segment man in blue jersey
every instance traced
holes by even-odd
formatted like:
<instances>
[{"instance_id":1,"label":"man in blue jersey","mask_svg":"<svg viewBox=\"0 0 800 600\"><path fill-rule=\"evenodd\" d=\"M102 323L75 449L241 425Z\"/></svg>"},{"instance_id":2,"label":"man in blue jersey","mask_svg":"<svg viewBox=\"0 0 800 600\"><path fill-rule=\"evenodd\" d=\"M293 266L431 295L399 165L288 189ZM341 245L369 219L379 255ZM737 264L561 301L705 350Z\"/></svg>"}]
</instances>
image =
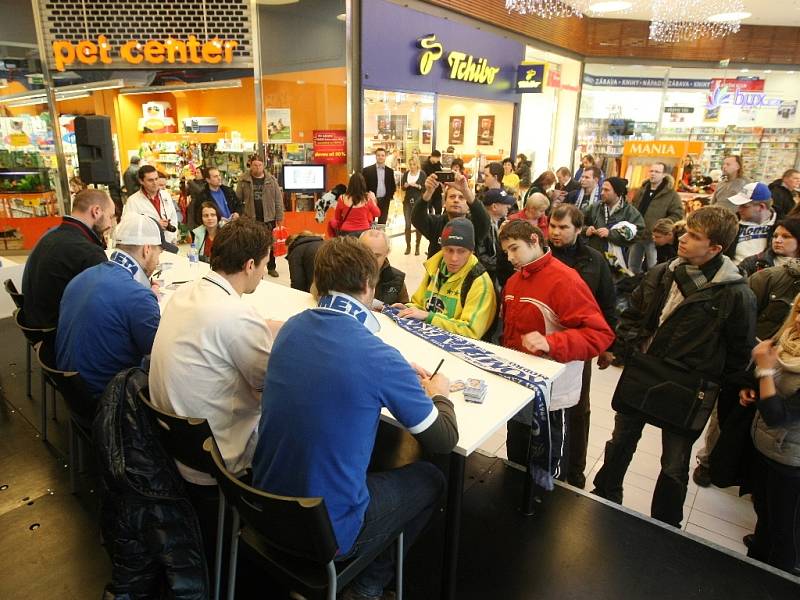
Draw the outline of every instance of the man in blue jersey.
<instances>
[{"instance_id":1,"label":"man in blue jersey","mask_svg":"<svg viewBox=\"0 0 800 600\"><path fill-rule=\"evenodd\" d=\"M419 367L413 367L395 350L375 335L381 325L370 309L379 274L377 263L369 250L353 238L344 237L326 241L316 255L314 279L320 298L318 306L287 320L274 341L265 379L258 444L252 461L254 486L277 495L324 498L339 547L338 560L351 559L385 543L391 534L402 527L408 548L428 521L444 488L443 474L428 462L419 462L389 471L367 473L382 408L386 407L430 453L447 453L456 445L458 434L453 404L448 400L449 382L441 373L433 377ZM344 595L347 600L380 599L393 575L393 557L387 550L358 577ZM308 361L308 348L314 348L314 360Z\"/></svg>"},{"instance_id":2,"label":"man in blue jersey","mask_svg":"<svg viewBox=\"0 0 800 600\"><path fill-rule=\"evenodd\" d=\"M149 355L160 320L160 312L157 299L151 288L149 278L157 267L162 248L176 253L177 247L164 241L164 232L155 220L145 215L132 213L123 217L116 231L116 247L109 260L85 270L70 281L62 296L56 339L56 364L60 370L79 372L93 396L99 397L111 379L121 370L139 365L145 355Z\"/></svg>"}]
</instances>

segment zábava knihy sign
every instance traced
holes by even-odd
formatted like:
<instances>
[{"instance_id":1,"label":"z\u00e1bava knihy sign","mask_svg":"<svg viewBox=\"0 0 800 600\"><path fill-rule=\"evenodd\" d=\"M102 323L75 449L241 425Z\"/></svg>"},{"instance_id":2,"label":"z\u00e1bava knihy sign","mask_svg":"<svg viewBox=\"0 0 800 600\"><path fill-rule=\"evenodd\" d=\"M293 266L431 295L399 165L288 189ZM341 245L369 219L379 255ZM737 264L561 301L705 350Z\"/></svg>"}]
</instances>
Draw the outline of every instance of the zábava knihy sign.
<instances>
[{"instance_id":1,"label":"z\u00e1bava knihy sign","mask_svg":"<svg viewBox=\"0 0 800 600\"><path fill-rule=\"evenodd\" d=\"M148 40L142 43L136 40L129 41L115 49L104 35L99 35L96 41L84 40L74 43L67 40L55 40L52 45L55 68L60 72L77 63L88 66L112 64L115 55L123 61L132 65L149 64L212 65L232 62L234 50L239 43L232 40L222 40L215 38L202 42L192 34L185 40L170 38L164 41Z\"/></svg>"},{"instance_id":2,"label":"z\u00e1bava knihy sign","mask_svg":"<svg viewBox=\"0 0 800 600\"><path fill-rule=\"evenodd\" d=\"M446 60L449 67L447 75L450 79L472 83L487 85L492 85L497 74L501 71L501 67L490 66L488 58L476 57L465 52L454 50L447 53ZM435 34L430 34L419 39L418 44L422 51L420 55L418 69L420 75L425 76L429 75L435 63L444 56L445 50L442 44L438 41Z\"/></svg>"}]
</instances>

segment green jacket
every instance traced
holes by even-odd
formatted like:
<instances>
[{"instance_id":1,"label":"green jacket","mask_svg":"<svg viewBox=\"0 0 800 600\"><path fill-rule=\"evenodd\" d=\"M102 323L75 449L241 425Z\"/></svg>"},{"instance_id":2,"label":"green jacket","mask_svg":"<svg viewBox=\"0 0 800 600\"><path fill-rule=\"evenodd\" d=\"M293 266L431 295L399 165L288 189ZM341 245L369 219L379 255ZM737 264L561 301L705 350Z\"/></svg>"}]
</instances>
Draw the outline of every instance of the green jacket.
<instances>
[{"instance_id":1,"label":"green jacket","mask_svg":"<svg viewBox=\"0 0 800 600\"><path fill-rule=\"evenodd\" d=\"M606 217L606 205L602 202L598 202L590 206L585 212L584 227L592 226L596 229L606 228L610 230L608 237L604 238L594 235L585 237L587 244L601 252L608 250L607 241L621 247L627 247L642 239L645 223L643 217L635 207L623 199L623 205L617 210ZM611 230L614 225L624 221L629 222L636 226L637 231L635 237L629 240L624 237L620 230Z\"/></svg>"},{"instance_id":2,"label":"green jacket","mask_svg":"<svg viewBox=\"0 0 800 600\"><path fill-rule=\"evenodd\" d=\"M493 284L490 275L485 271L473 281L463 306L461 300L461 289L467 275L479 262L474 253L461 270L451 275L441 285L437 287L438 274L444 254L440 250L424 263L425 274L419 288L413 296L410 305L430 312L426 322L450 332L474 339L481 339L491 326L495 319L497 308L497 301Z\"/></svg>"},{"instance_id":3,"label":"green jacket","mask_svg":"<svg viewBox=\"0 0 800 600\"><path fill-rule=\"evenodd\" d=\"M646 241L652 240L652 230L657 220L667 218L674 222L684 219L683 204L679 195L674 188L674 180L669 174L665 178L666 183L655 195L652 199L645 214L643 215L645 226L641 240ZM638 210L645 191L650 189L651 183L647 180L642 187L637 191L631 204Z\"/></svg>"}]
</instances>

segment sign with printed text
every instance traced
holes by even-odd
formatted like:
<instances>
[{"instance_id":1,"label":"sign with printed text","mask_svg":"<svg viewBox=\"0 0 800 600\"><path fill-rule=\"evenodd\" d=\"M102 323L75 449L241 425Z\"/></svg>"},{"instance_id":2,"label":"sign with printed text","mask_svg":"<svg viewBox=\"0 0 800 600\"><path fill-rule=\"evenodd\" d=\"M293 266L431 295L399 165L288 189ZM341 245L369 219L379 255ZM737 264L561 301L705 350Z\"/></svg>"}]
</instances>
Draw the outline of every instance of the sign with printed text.
<instances>
[{"instance_id":1,"label":"sign with printed text","mask_svg":"<svg viewBox=\"0 0 800 600\"><path fill-rule=\"evenodd\" d=\"M673 141L652 141L634 140L625 142L624 146L623 155L630 157L671 157L682 158L690 154L695 155L702 154L705 144L701 141L683 141L679 140Z\"/></svg>"},{"instance_id":2,"label":"sign with printed text","mask_svg":"<svg viewBox=\"0 0 800 600\"><path fill-rule=\"evenodd\" d=\"M446 71L451 79L480 84L491 85L501 68L490 65L487 58L473 56L462 51L455 50L448 52L446 62L450 69ZM419 62L419 74L425 76L431 73L433 66L444 54L445 50L443 44L438 41L436 34L430 34L418 40L419 46L422 50Z\"/></svg>"},{"instance_id":3,"label":"sign with printed text","mask_svg":"<svg viewBox=\"0 0 800 600\"><path fill-rule=\"evenodd\" d=\"M517 67L517 79L516 88L518 93L542 93L544 86L546 66L544 63L523 63Z\"/></svg>"},{"instance_id":4,"label":"sign with printed text","mask_svg":"<svg viewBox=\"0 0 800 600\"><path fill-rule=\"evenodd\" d=\"M239 42L215 37L204 42L191 35L185 40L169 38L163 41L149 40L142 42L138 40L131 40L116 48L110 43L105 35L99 35L96 41L82 40L75 43L68 40L55 40L52 44L54 67L59 71L64 71L68 68L99 68L110 65L117 59L132 66L161 65L199 66L229 64L233 63L233 52Z\"/></svg>"},{"instance_id":5,"label":"sign with printed text","mask_svg":"<svg viewBox=\"0 0 800 600\"><path fill-rule=\"evenodd\" d=\"M313 130L313 140L314 162L320 164L345 164L347 156L347 132L344 130Z\"/></svg>"}]
</instances>

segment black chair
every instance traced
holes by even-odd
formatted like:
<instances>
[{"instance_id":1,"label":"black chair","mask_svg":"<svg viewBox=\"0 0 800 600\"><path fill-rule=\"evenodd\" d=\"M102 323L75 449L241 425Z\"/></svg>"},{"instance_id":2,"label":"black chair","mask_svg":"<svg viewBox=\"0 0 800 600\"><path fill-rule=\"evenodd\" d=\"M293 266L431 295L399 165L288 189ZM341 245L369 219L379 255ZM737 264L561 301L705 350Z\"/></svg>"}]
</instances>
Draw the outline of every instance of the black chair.
<instances>
[{"instance_id":1,"label":"black chair","mask_svg":"<svg viewBox=\"0 0 800 600\"><path fill-rule=\"evenodd\" d=\"M303 596L335 600L338 590L350 582L382 552L392 544L396 544L396 598L402 600L403 558L403 532L399 529L384 545L372 552L342 563L334 563L338 548L331 522L323 499L278 496L255 489L245 484L228 471L218 448L212 437L204 443L204 449L212 455L215 471L215 477L233 512L233 518L228 593L228 600L235 599L235 578L239 539L244 543L258 561L272 576Z\"/></svg>"},{"instance_id":2,"label":"black chair","mask_svg":"<svg viewBox=\"0 0 800 600\"><path fill-rule=\"evenodd\" d=\"M4 280L4 286L6 291L9 295L17 308L22 309L23 307L23 294L19 292L14 283L11 279Z\"/></svg>"},{"instance_id":3,"label":"black chair","mask_svg":"<svg viewBox=\"0 0 800 600\"><path fill-rule=\"evenodd\" d=\"M166 451L174 458L190 468L214 476L213 460L203 447L205 440L214 437L206 419L177 416L164 411L150 402L148 389L144 388L139 394L139 399L156 424L161 442ZM224 536L224 522L226 507L225 497L220 488L219 495L218 530L216 543L214 597L219 600L220 596L222 559Z\"/></svg>"},{"instance_id":4,"label":"black chair","mask_svg":"<svg viewBox=\"0 0 800 600\"><path fill-rule=\"evenodd\" d=\"M55 353L51 343L43 341L36 344L35 348L37 360L42 370L43 383L46 379L54 389L60 392L66 403L70 413L69 426L69 461L71 493L77 493L77 474L84 469L84 446L88 447L91 452L92 444L91 421L96 408L96 403L83 380L78 372L61 371L55 368Z\"/></svg>"},{"instance_id":5,"label":"black chair","mask_svg":"<svg viewBox=\"0 0 800 600\"><path fill-rule=\"evenodd\" d=\"M24 335L27 343L26 353L27 381L27 395L32 398L31 387L32 372L31 357L32 350L36 344L43 341L54 342L56 328L34 328L30 327L25 324L21 308L16 308L13 314L13 318L16 325ZM44 441L47 441L47 398L44 378L43 374L42 381L42 404L41 415L42 437ZM53 395L53 417L55 420L56 414L55 395Z\"/></svg>"}]
</instances>

